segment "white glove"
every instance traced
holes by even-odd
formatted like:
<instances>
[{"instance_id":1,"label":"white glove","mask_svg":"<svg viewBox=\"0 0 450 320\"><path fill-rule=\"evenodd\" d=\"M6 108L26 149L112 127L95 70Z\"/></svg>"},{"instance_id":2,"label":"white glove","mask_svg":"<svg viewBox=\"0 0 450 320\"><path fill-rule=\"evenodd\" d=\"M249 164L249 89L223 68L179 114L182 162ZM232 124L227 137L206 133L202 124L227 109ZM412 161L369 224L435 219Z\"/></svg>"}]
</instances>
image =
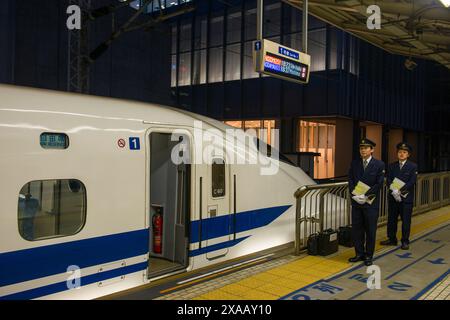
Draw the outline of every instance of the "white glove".
<instances>
[{"instance_id":1,"label":"white glove","mask_svg":"<svg viewBox=\"0 0 450 320\"><path fill-rule=\"evenodd\" d=\"M359 204L362 205L367 202L367 197L364 195L357 195L352 197L354 201L355 201Z\"/></svg>"},{"instance_id":2,"label":"white glove","mask_svg":"<svg viewBox=\"0 0 450 320\"><path fill-rule=\"evenodd\" d=\"M368 197L364 195L360 195L360 202L359 202L361 205L367 203Z\"/></svg>"},{"instance_id":3,"label":"white glove","mask_svg":"<svg viewBox=\"0 0 450 320\"><path fill-rule=\"evenodd\" d=\"M402 201L401 196L399 190L395 189L392 191L392 195L397 202L401 202Z\"/></svg>"}]
</instances>

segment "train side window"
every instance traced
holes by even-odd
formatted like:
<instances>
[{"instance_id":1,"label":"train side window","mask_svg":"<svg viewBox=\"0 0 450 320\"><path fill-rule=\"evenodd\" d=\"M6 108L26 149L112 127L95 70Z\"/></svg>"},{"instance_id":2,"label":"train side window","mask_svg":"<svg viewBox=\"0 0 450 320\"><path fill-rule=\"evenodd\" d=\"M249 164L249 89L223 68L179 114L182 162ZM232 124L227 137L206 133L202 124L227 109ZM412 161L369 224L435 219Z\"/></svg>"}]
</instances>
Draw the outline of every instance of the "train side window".
<instances>
[{"instance_id":1,"label":"train side window","mask_svg":"<svg viewBox=\"0 0 450 320\"><path fill-rule=\"evenodd\" d=\"M225 163L223 159L213 159L212 164L212 194L213 198L217 198L225 196Z\"/></svg>"},{"instance_id":2,"label":"train side window","mask_svg":"<svg viewBox=\"0 0 450 320\"><path fill-rule=\"evenodd\" d=\"M84 226L86 219L86 189L84 185L81 181L74 179L65 179L63 180L50 180L32 181L23 186L20 192L18 202L18 226L20 235L26 240L30 241L34 241L73 235L81 231Z\"/></svg>"}]
</instances>

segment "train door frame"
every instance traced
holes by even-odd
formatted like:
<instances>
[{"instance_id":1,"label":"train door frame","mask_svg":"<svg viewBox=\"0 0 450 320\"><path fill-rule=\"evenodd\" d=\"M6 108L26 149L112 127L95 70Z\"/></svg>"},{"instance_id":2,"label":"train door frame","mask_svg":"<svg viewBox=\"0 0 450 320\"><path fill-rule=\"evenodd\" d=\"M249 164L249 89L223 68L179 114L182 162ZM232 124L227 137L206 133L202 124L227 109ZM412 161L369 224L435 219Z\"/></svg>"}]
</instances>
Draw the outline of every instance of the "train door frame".
<instances>
[{"instance_id":1,"label":"train door frame","mask_svg":"<svg viewBox=\"0 0 450 320\"><path fill-rule=\"evenodd\" d=\"M205 185L205 205L204 205L207 217L211 221L209 230L206 230L209 236L205 240L206 247L222 244L224 241L227 242L231 241L233 236L233 215L231 201L232 198L231 193L232 189L231 184L231 167L229 163L227 163L225 156L214 156L211 161L223 161L224 167L224 180L225 188L223 196L214 197L213 192L213 164L209 162L206 167L207 171L207 182ZM229 249L226 246L225 248L219 249L206 253L206 258L209 260L213 260L224 257L228 254ZM220 224L224 222L225 226L219 226L219 231L223 228L229 230L227 234L217 239L214 239L214 230L218 227L212 225Z\"/></svg>"},{"instance_id":2,"label":"train door frame","mask_svg":"<svg viewBox=\"0 0 450 320\"><path fill-rule=\"evenodd\" d=\"M149 234L148 244L149 250L148 256L149 260L146 276L147 280L154 280L174 274L185 272L193 268L193 259L189 256L191 235L190 232L190 226L193 218L195 205L195 167L193 158L194 156L194 139L191 128L183 126L165 125L151 125L145 132L146 163L145 186L145 224ZM151 188L151 135L154 133L171 134L175 132L187 136L189 140L191 162L189 176L190 179L188 187L190 188L189 193L189 209L185 217L185 230L186 246L185 250L186 258L185 265L174 271L162 272L159 275L154 273L151 268L150 257L151 251L150 251L152 231L151 207L152 209Z\"/></svg>"}]
</instances>

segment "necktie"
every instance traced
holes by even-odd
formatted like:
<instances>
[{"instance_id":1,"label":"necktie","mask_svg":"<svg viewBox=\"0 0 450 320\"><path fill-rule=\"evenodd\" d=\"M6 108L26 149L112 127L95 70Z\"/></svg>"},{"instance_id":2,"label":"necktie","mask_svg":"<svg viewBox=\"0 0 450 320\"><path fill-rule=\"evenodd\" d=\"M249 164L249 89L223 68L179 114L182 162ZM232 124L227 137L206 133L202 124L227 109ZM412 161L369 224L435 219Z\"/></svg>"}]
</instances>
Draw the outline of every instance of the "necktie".
<instances>
[{"instance_id":1,"label":"necktie","mask_svg":"<svg viewBox=\"0 0 450 320\"><path fill-rule=\"evenodd\" d=\"M400 163L400 170L401 170L404 164L401 162Z\"/></svg>"},{"instance_id":2,"label":"necktie","mask_svg":"<svg viewBox=\"0 0 450 320\"><path fill-rule=\"evenodd\" d=\"M364 160L363 165L364 170L365 170L368 164L368 161L366 160Z\"/></svg>"}]
</instances>

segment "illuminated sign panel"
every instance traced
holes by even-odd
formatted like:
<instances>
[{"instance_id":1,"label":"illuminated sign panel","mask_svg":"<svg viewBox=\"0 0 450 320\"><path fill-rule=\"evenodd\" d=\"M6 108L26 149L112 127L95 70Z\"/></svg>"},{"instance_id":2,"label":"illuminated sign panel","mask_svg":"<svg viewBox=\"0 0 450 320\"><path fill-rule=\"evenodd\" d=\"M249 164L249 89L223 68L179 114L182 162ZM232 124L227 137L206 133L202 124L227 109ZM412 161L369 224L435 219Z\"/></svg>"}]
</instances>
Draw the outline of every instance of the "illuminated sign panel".
<instances>
[{"instance_id":1,"label":"illuminated sign panel","mask_svg":"<svg viewBox=\"0 0 450 320\"><path fill-rule=\"evenodd\" d=\"M268 73L272 73L286 77L295 80L299 80L303 82L307 82L307 77L309 66L301 63L296 62L292 60L283 58L282 57L266 53L264 60L264 72Z\"/></svg>"},{"instance_id":2,"label":"illuminated sign panel","mask_svg":"<svg viewBox=\"0 0 450 320\"><path fill-rule=\"evenodd\" d=\"M297 60L299 59L299 53L286 48L280 46L279 49L279 53L288 57L293 58Z\"/></svg>"},{"instance_id":3,"label":"illuminated sign panel","mask_svg":"<svg viewBox=\"0 0 450 320\"><path fill-rule=\"evenodd\" d=\"M299 83L308 83L309 79L310 63L310 56L300 52L280 45L274 42L265 39L262 41L256 41L254 47L254 57L255 71L258 72L282 79Z\"/></svg>"},{"instance_id":4,"label":"illuminated sign panel","mask_svg":"<svg viewBox=\"0 0 450 320\"><path fill-rule=\"evenodd\" d=\"M40 145L45 149L67 149L69 145L69 139L67 135L62 133L42 133L40 137Z\"/></svg>"}]
</instances>

